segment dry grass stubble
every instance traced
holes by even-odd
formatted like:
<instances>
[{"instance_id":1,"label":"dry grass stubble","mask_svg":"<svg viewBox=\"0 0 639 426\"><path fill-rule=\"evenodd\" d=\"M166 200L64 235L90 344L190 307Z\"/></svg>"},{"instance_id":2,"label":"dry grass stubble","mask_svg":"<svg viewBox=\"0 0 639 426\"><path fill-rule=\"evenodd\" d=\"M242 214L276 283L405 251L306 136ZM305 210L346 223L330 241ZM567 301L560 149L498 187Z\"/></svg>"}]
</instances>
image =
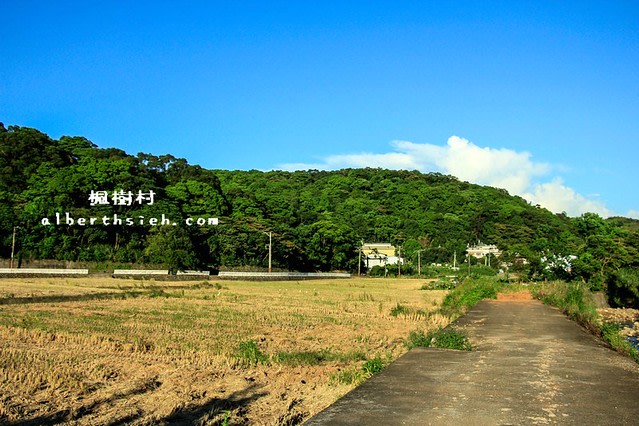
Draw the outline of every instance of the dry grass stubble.
<instances>
[{"instance_id":1,"label":"dry grass stubble","mask_svg":"<svg viewBox=\"0 0 639 426\"><path fill-rule=\"evenodd\" d=\"M104 278L0 280L0 422L99 424L122 422L133 424L166 424L178 421L200 424L297 424L323 409L354 386L334 379L339 372L359 369L367 358L394 359L406 350L402 342L411 330L446 325L446 318L426 314L437 308L446 292L419 290L424 280L361 279L263 283L245 282L158 283ZM238 352L240 346L248 342L258 355L254 360ZM414 314L390 315L398 303Z\"/></svg>"}]
</instances>

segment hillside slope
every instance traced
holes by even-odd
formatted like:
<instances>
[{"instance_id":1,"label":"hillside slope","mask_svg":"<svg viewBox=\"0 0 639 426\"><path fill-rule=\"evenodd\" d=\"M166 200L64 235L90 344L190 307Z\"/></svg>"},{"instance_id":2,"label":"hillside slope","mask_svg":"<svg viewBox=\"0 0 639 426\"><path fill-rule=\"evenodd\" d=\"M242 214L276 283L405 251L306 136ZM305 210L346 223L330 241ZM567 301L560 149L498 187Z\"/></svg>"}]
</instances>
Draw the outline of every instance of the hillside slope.
<instances>
[{"instance_id":1,"label":"hillside slope","mask_svg":"<svg viewBox=\"0 0 639 426\"><path fill-rule=\"evenodd\" d=\"M403 252L410 262L420 249L423 262L449 262L455 252L461 257L468 244L481 241L498 245L509 257L526 256L541 273L541 259L572 254L583 257L582 277L589 279L612 265L616 268L637 265L638 222L620 217L605 221L592 213L575 219L553 213L499 189L471 184L437 173L376 169L282 172L208 170L170 155L130 154L114 148L101 149L83 137L63 137L57 141L34 129L15 126L0 127L0 255L9 258L14 227L18 227L16 253L20 258L164 264L173 269L211 267L266 266L268 231L273 233L273 266L293 270L357 270L358 247L363 242L389 242L404 247ZM114 202L113 191L132 192L128 202ZM221 219L218 226L195 226L197 218L205 221L213 217ZM93 196L100 190L109 197L105 202ZM159 226L166 217L179 226Z\"/></svg>"}]
</instances>

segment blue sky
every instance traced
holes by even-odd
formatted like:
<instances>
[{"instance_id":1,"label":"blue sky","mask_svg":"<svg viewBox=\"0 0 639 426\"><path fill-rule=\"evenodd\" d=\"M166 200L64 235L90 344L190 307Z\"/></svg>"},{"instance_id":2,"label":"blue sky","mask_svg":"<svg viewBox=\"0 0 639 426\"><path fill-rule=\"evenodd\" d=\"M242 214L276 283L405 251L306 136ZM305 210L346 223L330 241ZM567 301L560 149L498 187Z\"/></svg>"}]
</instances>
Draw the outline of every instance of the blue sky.
<instances>
[{"instance_id":1,"label":"blue sky","mask_svg":"<svg viewBox=\"0 0 639 426\"><path fill-rule=\"evenodd\" d=\"M639 3L635 1L476 2L456 1L310 1L64 2L0 0L4 16L0 31L0 122L40 129L55 138L65 135L83 135L102 147L117 147L130 152L170 153L208 168L265 170L370 166L444 172L477 183L503 187L551 210L576 216L586 211L639 218Z\"/></svg>"}]
</instances>

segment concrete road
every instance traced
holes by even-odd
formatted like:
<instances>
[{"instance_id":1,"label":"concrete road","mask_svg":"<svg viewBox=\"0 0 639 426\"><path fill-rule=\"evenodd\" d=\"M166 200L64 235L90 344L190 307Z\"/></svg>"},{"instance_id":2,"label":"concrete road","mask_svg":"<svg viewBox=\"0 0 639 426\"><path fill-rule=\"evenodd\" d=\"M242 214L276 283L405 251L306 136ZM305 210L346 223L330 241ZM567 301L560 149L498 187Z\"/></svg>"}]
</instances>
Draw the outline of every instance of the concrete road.
<instances>
[{"instance_id":1,"label":"concrete road","mask_svg":"<svg viewBox=\"0 0 639 426\"><path fill-rule=\"evenodd\" d=\"M472 352L431 349L413 349L378 374L308 421L307 425L594 425L639 425L639 365L605 347L603 343L563 316L560 312L537 301L481 301L457 323L469 336L474 348Z\"/></svg>"}]
</instances>

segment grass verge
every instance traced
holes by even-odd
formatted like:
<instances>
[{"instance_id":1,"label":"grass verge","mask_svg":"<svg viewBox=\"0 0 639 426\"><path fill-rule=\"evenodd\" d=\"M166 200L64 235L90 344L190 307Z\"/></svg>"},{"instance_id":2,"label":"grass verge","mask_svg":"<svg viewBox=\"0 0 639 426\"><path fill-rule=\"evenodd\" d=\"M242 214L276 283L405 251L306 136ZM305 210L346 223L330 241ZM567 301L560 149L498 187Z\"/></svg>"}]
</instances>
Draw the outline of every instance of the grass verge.
<instances>
[{"instance_id":1,"label":"grass verge","mask_svg":"<svg viewBox=\"0 0 639 426\"><path fill-rule=\"evenodd\" d=\"M476 278L465 279L446 296L439 311L453 320L457 318L481 300L486 299L496 299L499 292L503 289L504 285L498 281L496 277L480 277Z\"/></svg>"},{"instance_id":2,"label":"grass verge","mask_svg":"<svg viewBox=\"0 0 639 426\"><path fill-rule=\"evenodd\" d=\"M597 311L595 301L592 293L580 283L567 283L559 281L555 281L535 285L532 290L533 295L544 303L559 308L566 315L580 324L592 333L599 336L613 349L631 358L639 364L639 353L620 333L621 328L620 324L610 323L605 323Z\"/></svg>"}]
</instances>

